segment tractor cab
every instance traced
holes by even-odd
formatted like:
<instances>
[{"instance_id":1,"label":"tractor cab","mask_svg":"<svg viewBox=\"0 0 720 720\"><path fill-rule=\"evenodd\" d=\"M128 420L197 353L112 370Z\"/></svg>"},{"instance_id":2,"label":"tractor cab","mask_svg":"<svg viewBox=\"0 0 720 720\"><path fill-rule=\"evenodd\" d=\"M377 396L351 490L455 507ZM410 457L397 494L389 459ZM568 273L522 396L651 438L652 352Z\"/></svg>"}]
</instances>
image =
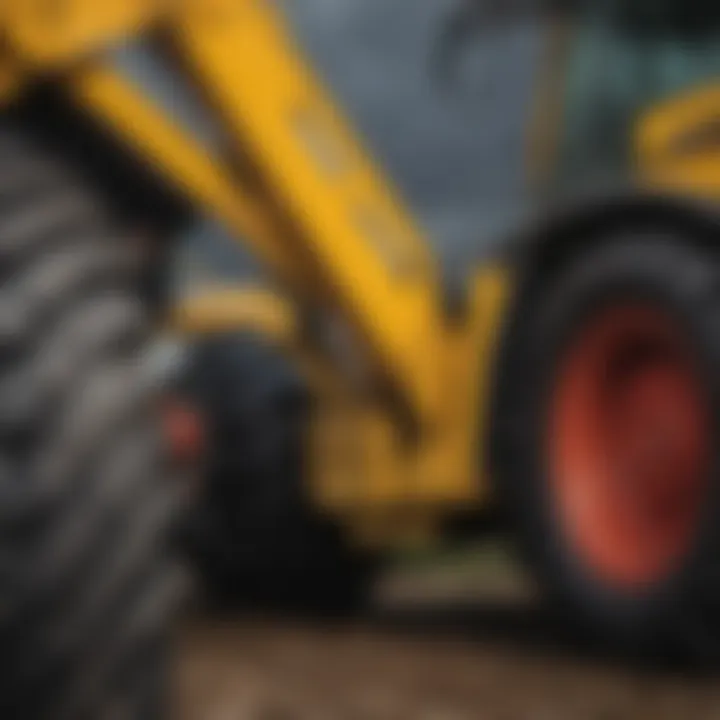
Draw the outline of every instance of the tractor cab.
<instances>
[{"instance_id":1,"label":"tractor cab","mask_svg":"<svg viewBox=\"0 0 720 720\"><path fill-rule=\"evenodd\" d=\"M666 165L691 162L695 170L700 152L717 154L720 107L718 92L710 87L720 76L720 20L717 9L708 3L667 1L663 2L583 2L568 22L559 22L548 40L548 59L544 71L549 79L541 87L538 117L533 136L534 179L545 195L556 196L600 186L625 185L633 178L653 184L669 173ZM693 173L693 185L708 187L707 174Z\"/></svg>"}]
</instances>

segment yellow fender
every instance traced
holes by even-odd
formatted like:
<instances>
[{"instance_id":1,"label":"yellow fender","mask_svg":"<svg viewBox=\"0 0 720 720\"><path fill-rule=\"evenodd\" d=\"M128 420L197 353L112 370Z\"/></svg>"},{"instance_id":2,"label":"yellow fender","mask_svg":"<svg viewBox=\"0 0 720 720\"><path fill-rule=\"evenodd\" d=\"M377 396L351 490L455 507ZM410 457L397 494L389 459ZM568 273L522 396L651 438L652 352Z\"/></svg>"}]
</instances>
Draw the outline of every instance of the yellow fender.
<instances>
[{"instance_id":1,"label":"yellow fender","mask_svg":"<svg viewBox=\"0 0 720 720\"><path fill-rule=\"evenodd\" d=\"M244 332L252 332L267 338L283 347L289 347L298 340L299 331L296 313L292 304L273 291L254 285L249 286L225 287L218 286L197 292L180 301L175 308L170 318L170 330L177 334L191 337Z\"/></svg>"},{"instance_id":2,"label":"yellow fender","mask_svg":"<svg viewBox=\"0 0 720 720\"><path fill-rule=\"evenodd\" d=\"M642 184L646 186L683 192L713 199L720 197L720 86L710 85L672 99L650 110L638 123L635 141L637 170Z\"/></svg>"}]
</instances>

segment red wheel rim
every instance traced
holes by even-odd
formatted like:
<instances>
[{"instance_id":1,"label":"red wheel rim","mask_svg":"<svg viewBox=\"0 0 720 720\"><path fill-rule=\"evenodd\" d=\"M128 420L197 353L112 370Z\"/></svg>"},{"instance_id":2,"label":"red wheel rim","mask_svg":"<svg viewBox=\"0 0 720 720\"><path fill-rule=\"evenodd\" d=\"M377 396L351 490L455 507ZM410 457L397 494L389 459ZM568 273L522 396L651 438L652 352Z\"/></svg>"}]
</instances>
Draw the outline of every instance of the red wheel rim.
<instances>
[{"instance_id":1,"label":"red wheel rim","mask_svg":"<svg viewBox=\"0 0 720 720\"><path fill-rule=\"evenodd\" d=\"M564 533L582 563L603 580L624 589L656 583L665 577L689 550L699 521L706 488L710 443L710 423L700 380L679 325L671 316L649 305L612 306L596 314L570 345L560 365L550 407L549 440L550 485Z\"/></svg>"}]
</instances>

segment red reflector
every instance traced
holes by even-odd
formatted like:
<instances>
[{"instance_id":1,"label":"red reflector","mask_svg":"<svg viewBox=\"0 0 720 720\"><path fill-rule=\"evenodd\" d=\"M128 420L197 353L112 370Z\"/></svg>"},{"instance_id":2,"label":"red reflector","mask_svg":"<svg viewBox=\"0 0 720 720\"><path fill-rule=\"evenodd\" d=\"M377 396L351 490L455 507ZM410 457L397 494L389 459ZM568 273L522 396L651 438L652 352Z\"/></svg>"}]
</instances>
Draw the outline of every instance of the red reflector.
<instances>
[{"instance_id":1,"label":"red reflector","mask_svg":"<svg viewBox=\"0 0 720 720\"><path fill-rule=\"evenodd\" d=\"M203 454L205 442L203 423L199 412L181 401L171 400L165 404L163 411L164 432L172 457L176 460L183 463L190 463L199 459Z\"/></svg>"}]
</instances>

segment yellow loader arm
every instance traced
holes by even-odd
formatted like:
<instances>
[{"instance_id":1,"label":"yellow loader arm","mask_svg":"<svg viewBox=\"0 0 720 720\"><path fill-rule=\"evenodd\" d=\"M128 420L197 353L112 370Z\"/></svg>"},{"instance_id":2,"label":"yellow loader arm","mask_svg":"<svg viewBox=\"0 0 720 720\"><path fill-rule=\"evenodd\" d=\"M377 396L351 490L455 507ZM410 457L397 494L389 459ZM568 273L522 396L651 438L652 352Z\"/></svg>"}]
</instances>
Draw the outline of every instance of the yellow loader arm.
<instances>
[{"instance_id":1,"label":"yellow loader arm","mask_svg":"<svg viewBox=\"0 0 720 720\"><path fill-rule=\"evenodd\" d=\"M196 205L223 222L236 238L242 238L290 289L347 319L368 364L369 372L382 381L420 422L435 412L440 395L437 354L429 351L419 363L416 349L438 347L441 328L436 271L423 238L361 148L295 48L278 13L268 3L257 0L183 0L172 4L151 0L68 0L48 5L40 0L3 3L0 15L3 53L0 57L0 83L6 103L38 79L52 75L80 102ZM195 82L218 124L227 151L217 158L148 97L113 68L107 51L129 36L142 38Z\"/></svg>"}]
</instances>

